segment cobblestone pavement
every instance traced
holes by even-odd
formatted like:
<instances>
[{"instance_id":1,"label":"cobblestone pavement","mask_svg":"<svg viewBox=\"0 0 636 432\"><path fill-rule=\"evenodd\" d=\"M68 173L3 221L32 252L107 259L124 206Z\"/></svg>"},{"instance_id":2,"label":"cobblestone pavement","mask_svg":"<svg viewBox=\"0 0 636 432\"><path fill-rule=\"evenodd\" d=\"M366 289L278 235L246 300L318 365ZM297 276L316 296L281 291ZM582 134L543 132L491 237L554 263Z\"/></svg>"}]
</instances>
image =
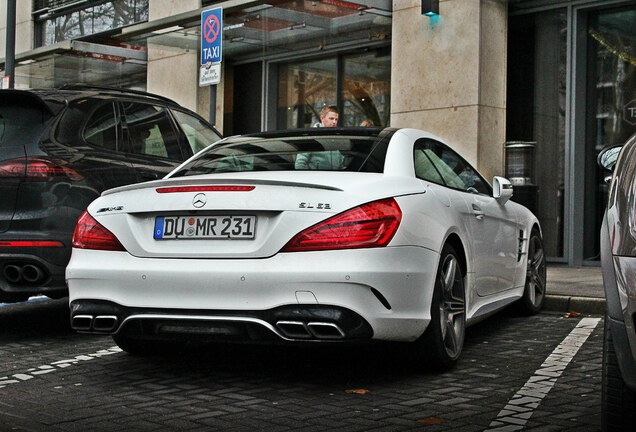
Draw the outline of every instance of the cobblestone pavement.
<instances>
[{"instance_id":1,"label":"cobblestone pavement","mask_svg":"<svg viewBox=\"0 0 636 432\"><path fill-rule=\"evenodd\" d=\"M68 327L68 309L63 300L0 307L0 430L57 431L257 431L482 431L487 429L517 393L537 374L546 360L582 320L545 313L532 317L519 317L507 310L467 330L466 346L459 365L451 371L439 374L412 360L407 346L386 344L370 346L297 348L252 346L220 346L200 347L162 357L138 358L118 351L110 338L74 334ZM550 388L533 410L518 422L524 431L594 431L600 429L600 379L603 322L595 318L595 328Z\"/></svg>"}]
</instances>

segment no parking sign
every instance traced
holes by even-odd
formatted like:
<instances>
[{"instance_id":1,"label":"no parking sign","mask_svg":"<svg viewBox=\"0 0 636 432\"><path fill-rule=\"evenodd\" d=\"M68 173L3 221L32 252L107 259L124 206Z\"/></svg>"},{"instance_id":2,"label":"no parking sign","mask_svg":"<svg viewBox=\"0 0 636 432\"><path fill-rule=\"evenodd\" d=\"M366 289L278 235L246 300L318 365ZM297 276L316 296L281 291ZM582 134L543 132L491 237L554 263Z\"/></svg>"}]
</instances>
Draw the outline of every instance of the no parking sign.
<instances>
[{"instance_id":1,"label":"no parking sign","mask_svg":"<svg viewBox=\"0 0 636 432\"><path fill-rule=\"evenodd\" d=\"M222 59L222 7L208 10L202 12L201 17L201 64L199 78L199 85L202 86L218 84L220 81L220 76L221 70L220 63Z\"/></svg>"}]
</instances>

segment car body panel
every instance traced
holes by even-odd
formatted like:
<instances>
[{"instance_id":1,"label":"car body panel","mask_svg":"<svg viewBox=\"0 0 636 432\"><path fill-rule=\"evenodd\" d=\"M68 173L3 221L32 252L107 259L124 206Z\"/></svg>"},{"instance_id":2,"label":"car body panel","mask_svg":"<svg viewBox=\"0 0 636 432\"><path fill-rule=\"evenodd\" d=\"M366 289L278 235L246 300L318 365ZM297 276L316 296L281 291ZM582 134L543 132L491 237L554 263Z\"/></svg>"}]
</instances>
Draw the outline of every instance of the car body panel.
<instances>
[{"instance_id":1,"label":"car body panel","mask_svg":"<svg viewBox=\"0 0 636 432\"><path fill-rule=\"evenodd\" d=\"M439 254L422 248L404 247L391 247L386 250L368 249L320 252L282 253L263 259L237 259L217 260L195 259L184 260L130 258L125 252L107 253L100 251L90 251L86 254L77 254L72 258L67 275L71 295L69 299L71 303L84 299L104 299L126 306L141 308L216 310L262 310L290 304L298 304L297 292L311 292L319 304L346 307L364 316L374 326L374 339L413 340L423 331L431 317L424 306L430 302L431 291L420 288L431 284L434 277ZM372 292L371 288L378 290L392 307L389 311ZM94 269L95 259L105 264L102 272ZM119 268L118 276L111 273L110 268ZM320 269L316 265L317 255L321 261Z\"/></svg>"},{"instance_id":2,"label":"car body panel","mask_svg":"<svg viewBox=\"0 0 636 432\"><path fill-rule=\"evenodd\" d=\"M618 155L618 159L614 167L607 207L601 228L601 259L605 292L607 304L607 312L619 366L626 385L636 392L636 327L634 322L636 315L636 224L634 220L636 201L636 135L633 135L625 144Z\"/></svg>"},{"instance_id":3,"label":"car body panel","mask_svg":"<svg viewBox=\"0 0 636 432\"><path fill-rule=\"evenodd\" d=\"M99 315L99 301L135 311L135 320L168 318L178 320L199 319L228 321L228 313L238 322L280 307L309 304L346 309L363 318L371 327L373 340L414 341L422 335L431 319L431 300L441 252L446 242L453 241L466 267L466 319L471 324L521 298L524 291L527 244L519 233L529 234L538 221L530 211L511 201L502 204L491 196L447 188L415 177L413 154L415 141L422 137L440 140L427 132L407 129L396 131L390 139L382 173L326 171L240 171L176 177L179 168L162 180L125 186L107 191L88 207L88 213L119 240L126 250L121 252L75 249L67 273L72 311L82 311L93 306ZM399 227L386 247L287 252L282 248L297 234L331 217L362 205L388 198L394 199L402 212ZM200 215L253 215L258 218L255 239L238 240L154 239L155 217L171 214L193 217ZM202 186L253 186L252 190L211 191L189 190L159 194L158 189ZM492 226L480 230L473 207L475 203L486 208L485 221ZM492 280L496 284L491 291L480 292L476 288L481 280ZM205 193L207 201L199 208L194 208L196 194ZM335 134L339 131L300 131L304 135ZM249 136L225 139L215 145L221 146L232 140L247 140ZM484 233L479 242L472 240L476 229ZM216 154L214 145L209 152Z\"/></svg>"}]
</instances>

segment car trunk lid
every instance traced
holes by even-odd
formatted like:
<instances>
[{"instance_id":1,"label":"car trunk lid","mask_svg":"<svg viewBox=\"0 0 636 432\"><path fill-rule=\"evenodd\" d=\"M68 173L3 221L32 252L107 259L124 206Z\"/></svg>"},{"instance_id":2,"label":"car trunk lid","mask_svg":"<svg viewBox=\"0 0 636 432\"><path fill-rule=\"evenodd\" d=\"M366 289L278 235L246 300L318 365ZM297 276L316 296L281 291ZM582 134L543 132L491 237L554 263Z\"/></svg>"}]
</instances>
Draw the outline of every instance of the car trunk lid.
<instances>
[{"instance_id":1,"label":"car trunk lid","mask_svg":"<svg viewBox=\"0 0 636 432\"><path fill-rule=\"evenodd\" d=\"M369 173L301 173L237 173L194 178L179 178L123 187L107 192L89 207L89 212L118 238L129 253L138 257L221 258L260 258L274 255L297 233L334 215L369 201L394 196L397 190L401 194L422 192L417 183L398 178L388 181L381 174Z\"/></svg>"}]
</instances>

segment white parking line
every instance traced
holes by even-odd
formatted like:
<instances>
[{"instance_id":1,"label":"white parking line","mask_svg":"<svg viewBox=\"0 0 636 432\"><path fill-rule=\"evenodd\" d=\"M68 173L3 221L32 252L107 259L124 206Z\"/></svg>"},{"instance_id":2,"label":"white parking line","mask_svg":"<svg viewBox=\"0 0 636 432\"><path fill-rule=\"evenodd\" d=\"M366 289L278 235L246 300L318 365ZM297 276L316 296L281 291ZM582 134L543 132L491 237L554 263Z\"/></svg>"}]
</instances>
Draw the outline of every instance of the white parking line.
<instances>
[{"instance_id":1,"label":"white parking line","mask_svg":"<svg viewBox=\"0 0 636 432\"><path fill-rule=\"evenodd\" d=\"M50 364L40 366L36 368L27 369L26 373L20 373L9 376L0 377L0 389L12 384L23 382L44 374L50 373L77 364L82 361L86 361L101 357L118 353L122 351L119 347L111 347L111 348L98 351L92 354L75 356L74 358L57 361Z\"/></svg>"},{"instance_id":2,"label":"white parking line","mask_svg":"<svg viewBox=\"0 0 636 432\"><path fill-rule=\"evenodd\" d=\"M598 325L600 318L583 318L572 331L546 359L542 365L517 393L513 396L489 426L485 432L495 431L504 432L519 431L523 429L534 411L552 388L567 366L587 339Z\"/></svg>"}]
</instances>

